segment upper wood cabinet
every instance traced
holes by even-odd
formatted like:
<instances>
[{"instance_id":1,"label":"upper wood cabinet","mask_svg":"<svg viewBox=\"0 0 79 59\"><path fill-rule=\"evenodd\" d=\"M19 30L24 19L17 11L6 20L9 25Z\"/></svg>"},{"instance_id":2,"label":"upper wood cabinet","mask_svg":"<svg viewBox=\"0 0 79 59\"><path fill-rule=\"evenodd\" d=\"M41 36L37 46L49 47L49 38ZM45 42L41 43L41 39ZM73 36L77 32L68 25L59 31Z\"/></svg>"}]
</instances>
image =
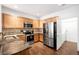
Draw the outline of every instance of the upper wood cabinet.
<instances>
[{"instance_id":1,"label":"upper wood cabinet","mask_svg":"<svg viewBox=\"0 0 79 59\"><path fill-rule=\"evenodd\" d=\"M25 23L33 23L33 19L27 18L23 18Z\"/></svg>"},{"instance_id":2,"label":"upper wood cabinet","mask_svg":"<svg viewBox=\"0 0 79 59\"><path fill-rule=\"evenodd\" d=\"M43 28L43 26L44 20L33 20L33 28Z\"/></svg>"},{"instance_id":3,"label":"upper wood cabinet","mask_svg":"<svg viewBox=\"0 0 79 59\"><path fill-rule=\"evenodd\" d=\"M33 20L28 18L22 17L21 17L17 16L19 17L7 14L4 14L2 15L3 19L3 28L24 28L24 23L28 22L29 23L33 23Z\"/></svg>"},{"instance_id":4,"label":"upper wood cabinet","mask_svg":"<svg viewBox=\"0 0 79 59\"><path fill-rule=\"evenodd\" d=\"M24 19L23 19L20 17L15 16L6 14L4 14L2 15L3 19L3 28L23 28Z\"/></svg>"},{"instance_id":5,"label":"upper wood cabinet","mask_svg":"<svg viewBox=\"0 0 79 59\"><path fill-rule=\"evenodd\" d=\"M43 26L44 20L40 20L39 23L39 28L43 28Z\"/></svg>"},{"instance_id":6,"label":"upper wood cabinet","mask_svg":"<svg viewBox=\"0 0 79 59\"><path fill-rule=\"evenodd\" d=\"M56 17L52 17L45 19L45 23L52 22L57 22L58 19L59 21L59 16L54 16Z\"/></svg>"},{"instance_id":7,"label":"upper wood cabinet","mask_svg":"<svg viewBox=\"0 0 79 59\"><path fill-rule=\"evenodd\" d=\"M33 20L33 28L39 28L39 20Z\"/></svg>"}]
</instances>

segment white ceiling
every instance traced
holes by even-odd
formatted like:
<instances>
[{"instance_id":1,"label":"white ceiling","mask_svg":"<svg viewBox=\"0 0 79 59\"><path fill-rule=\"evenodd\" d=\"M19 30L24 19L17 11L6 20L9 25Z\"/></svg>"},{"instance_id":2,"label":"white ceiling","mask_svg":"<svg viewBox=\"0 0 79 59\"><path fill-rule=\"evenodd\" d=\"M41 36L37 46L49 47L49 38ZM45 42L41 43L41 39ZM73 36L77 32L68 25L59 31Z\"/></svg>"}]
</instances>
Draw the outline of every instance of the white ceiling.
<instances>
[{"instance_id":1,"label":"white ceiling","mask_svg":"<svg viewBox=\"0 0 79 59\"><path fill-rule=\"evenodd\" d=\"M6 4L3 6L5 6L12 9L23 12L24 13L32 15L39 18L46 15L50 14L54 12L59 11L63 9L67 9L66 8L74 6L73 4L65 4L64 6L64 4L61 6L57 4Z\"/></svg>"}]
</instances>

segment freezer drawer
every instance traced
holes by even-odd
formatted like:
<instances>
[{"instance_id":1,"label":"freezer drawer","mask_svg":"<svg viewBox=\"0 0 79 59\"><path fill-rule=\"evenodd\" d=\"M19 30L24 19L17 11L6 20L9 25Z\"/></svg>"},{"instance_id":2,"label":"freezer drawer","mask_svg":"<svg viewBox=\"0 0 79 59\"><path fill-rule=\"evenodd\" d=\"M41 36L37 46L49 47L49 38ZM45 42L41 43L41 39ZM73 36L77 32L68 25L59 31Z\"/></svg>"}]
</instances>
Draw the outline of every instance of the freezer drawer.
<instances>
[{"instance_id":1,"label":"freezer drawer","mask_svg":"<svg viewBox=\"0 0 79 59\"><path fill-rule=\"evenodd\" d=\"M49 40L46 38L44 38L44 44L49 46Z\"/></svg>"},{"instance_id":2,"label":"freezer drawer","mask_svg":"<svg viewBox=\"0 0 79 59\"><path fill-rule=\"evenodd\" d=\"M50 47L54 47L54 39L52 38L50 39L49 40L49 45Z\"/></svg>"}]
</instances>

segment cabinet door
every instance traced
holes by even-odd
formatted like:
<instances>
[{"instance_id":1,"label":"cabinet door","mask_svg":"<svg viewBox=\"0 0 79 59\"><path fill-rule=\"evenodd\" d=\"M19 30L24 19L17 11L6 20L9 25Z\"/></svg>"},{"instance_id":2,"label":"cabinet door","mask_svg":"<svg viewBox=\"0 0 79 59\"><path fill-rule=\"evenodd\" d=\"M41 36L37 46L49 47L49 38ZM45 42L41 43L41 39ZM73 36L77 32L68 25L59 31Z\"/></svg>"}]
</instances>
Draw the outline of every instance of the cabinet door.
<instances>
[{"instance_id":1,"label":"cabinet door","mask_svg":"<svg viewBox=\"0 0 79 59\"><path fill-rule=\"evenodd\" d=\"M23 18L25 19L24 22L27 23L33 23L33 20L28 18Z\"/></svg>"},{"instance_id":2,"label":"cabinet door","mask_svg":"<svg viewBox=\"0 0 79 59\"><path fill-rule=\"evenodd\" d=\"M21 18L16 16L5 14L3 14L3 28L23 28L23 24L24 20Z\"/></svg>"},{"instance_id":3,"label":"cabinet door","mask_svg":"<svg viewBox=\"0 0 79 59\"><path fill-rule=\"evenodd\" d=\"M24 19L20 18L22 17L17 17L17 19L16 22L17 20L16 26L17 24L17 28L24 28Z\"/></svg>"},{"instance_id":4,"label":"cabinet door","mask_svg":"<svg viewBox=\"0 0 79 59\"><path fill-rule=\"evenodd\" d=\"M43 34L39 34L40 38L40 42L43 42Z\"/></svg>"},{"instance_id":5,"label":"cabinet door","mask_svg":"<svg viewBox=\"0 0 79 59\"><path fill-rule=\"evenodd\" d=\"M18 39L21 40L25 42L26 40L26 39L25 35L16 35L20 38Z\"/></svg>"},{"instance_id":6,"label":"cabinet door","mask_svg":"<svg viewBox=\"0 0 79 59\"><path fill-rule=\"evenodd\" d=\"M37 20L33 20L33 28L39 28L39 21Z\"/></svg>"},{"instance_id":7,"label":"cabinet door","mask_svg":"<svg viewBox=\"0 0 79 59\"><path fill-rule=\"evenodd\" d=\"M38 34L34 34L34 42L38 42L39 41Z\"/></svg>"},{"instance_id":8,"label":"cabinet door","mask_svg":"<svg viewBox=\"0 0 79 59\"><path fill-rule=\"evenodd\" d=\"M39 28L43 28L43 26L44 20L40 20L39 27Z\"/></svg>"}]
</instances>

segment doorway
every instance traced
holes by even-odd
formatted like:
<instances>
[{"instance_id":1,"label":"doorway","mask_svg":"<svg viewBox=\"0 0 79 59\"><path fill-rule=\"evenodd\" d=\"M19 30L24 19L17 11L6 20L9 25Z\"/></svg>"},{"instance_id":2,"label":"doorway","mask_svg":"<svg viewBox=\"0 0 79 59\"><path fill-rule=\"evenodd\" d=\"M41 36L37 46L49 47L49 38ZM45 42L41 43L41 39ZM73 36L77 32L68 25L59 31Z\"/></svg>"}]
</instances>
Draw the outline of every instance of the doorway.
<instances>
[{"instance_id":1,"label":"doorway","mask_svg":"<svg viewBox=\"0 0 79 59\"><path fill-rule=\"evenodd\" d=\"M77 42L78 42L78 18L76 17L71 18L62 20L61 21L61 29L62 35L62 39L64 39L64 41Z\"/></svg>"}]
</instances>

